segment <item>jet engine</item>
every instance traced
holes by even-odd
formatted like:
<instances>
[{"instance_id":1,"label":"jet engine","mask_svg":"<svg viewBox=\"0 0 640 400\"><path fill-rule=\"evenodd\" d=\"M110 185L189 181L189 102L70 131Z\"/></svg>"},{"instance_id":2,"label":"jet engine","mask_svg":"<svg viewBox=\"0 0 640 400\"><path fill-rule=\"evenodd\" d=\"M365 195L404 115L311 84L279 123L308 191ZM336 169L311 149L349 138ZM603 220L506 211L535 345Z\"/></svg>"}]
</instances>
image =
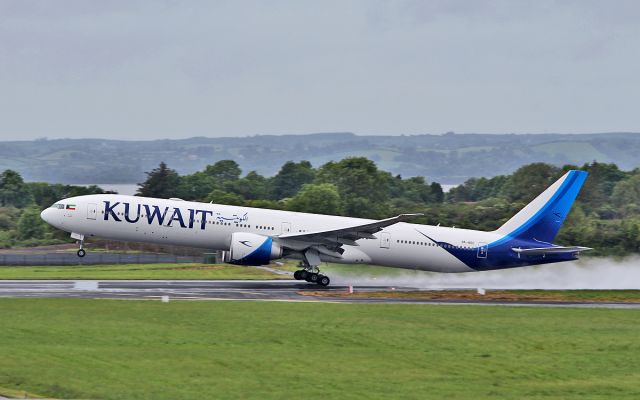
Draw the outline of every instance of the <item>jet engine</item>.
<instances>
[{"instance_id":1,"label":"jet engine","mask_svg":"<svg viewBox=\"0 0 640 400\"><path fill-rule=\"evenodd\" d=\"M230 248L229 250L223 252L223 261L232 264L252 266L256 266L269 264L271 260L281 258L283 252L281 246L273 241L272 237L264 236L251 233L237 232L232 234Z\"/></svg>"}]
</instances>

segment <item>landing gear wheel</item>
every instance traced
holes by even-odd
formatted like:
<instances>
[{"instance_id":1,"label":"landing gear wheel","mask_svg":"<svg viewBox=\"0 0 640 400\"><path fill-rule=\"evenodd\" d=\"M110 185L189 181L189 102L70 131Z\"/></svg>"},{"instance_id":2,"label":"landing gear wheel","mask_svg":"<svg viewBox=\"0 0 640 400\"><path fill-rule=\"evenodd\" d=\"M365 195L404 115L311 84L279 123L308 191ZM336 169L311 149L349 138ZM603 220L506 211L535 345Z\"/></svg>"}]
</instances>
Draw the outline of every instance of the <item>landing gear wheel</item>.
<instances>
[{"instance_id":1,"label":"landing gear wheel","mask_svg":"<svg viewBox=\"0 0 640 400\"><path fill-rule=\"evenodd\" d=\"M86 251L83 249L79 249L77 252L77 256L82 258L83 257L86 255Z\"/></svg>"},{"instance_id":2,"label":"landing gear wheel","mask_svg":"<svg viewBox=\"0 0 640 400\"><path fill-rule=\"evenodd\" d=\"M330 278L324 275L319 275L319 278L317 282L320 285L325 287L329 285L330 283Z\"/></svg>"},{"instance_id":3,"label":"landing gear wheel","mask_svg":"<svg viewBox=\"0 0 640 400\"><path fill-rule=\"evenodd\" d=\"M309 273L307 277L306 276L306 281L312 283L317 283L319 279L319 274L315 273Z\"/></svg>"},{"instance_id":4,"label":"landing gear wheel","mask_svg":"<svg viewBox=\"0 0 640 400\"><path fill-rule=\"evenodd\" d=\"M299 280L304 280L307 274L307 272L303 270L296 270L293 275L294 279Z\"/></svg>"}]
</instances>

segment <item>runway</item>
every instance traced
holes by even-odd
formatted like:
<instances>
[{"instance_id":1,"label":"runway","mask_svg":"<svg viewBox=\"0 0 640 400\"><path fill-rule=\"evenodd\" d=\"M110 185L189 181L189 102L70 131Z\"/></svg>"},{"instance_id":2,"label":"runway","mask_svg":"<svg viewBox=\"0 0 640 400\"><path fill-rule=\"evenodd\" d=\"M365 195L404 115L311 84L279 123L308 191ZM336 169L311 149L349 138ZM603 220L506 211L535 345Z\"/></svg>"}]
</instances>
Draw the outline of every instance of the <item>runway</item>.
<instances>
[{"instance_id":1,"label":"runway","mask_svg":"<svg viewBox=\"0 0 640 400\"><path fill-rule=\"evenodd\" d=\"M115 280L85 281L58 280L0 280L0 297L21 298L75 298L98 299L133 299L160 300L164 297L170 301L177 300L239 300L349 303L425 304L492 305L546 307L620 308L640 309L640 304L618 303L604 303L521 301L468 300L446 299L431 300L417 299L386 299L382 298L350 297L345 286L333 286L326 288L304 282L292 280L212 280L205 281ZM393 288L381 286L365 286L353 288L358 293L389 291L401 291L416 290L416 288ZM310 293L325 292L335 297L312 296Z\"/></svg>"}]
</instances>

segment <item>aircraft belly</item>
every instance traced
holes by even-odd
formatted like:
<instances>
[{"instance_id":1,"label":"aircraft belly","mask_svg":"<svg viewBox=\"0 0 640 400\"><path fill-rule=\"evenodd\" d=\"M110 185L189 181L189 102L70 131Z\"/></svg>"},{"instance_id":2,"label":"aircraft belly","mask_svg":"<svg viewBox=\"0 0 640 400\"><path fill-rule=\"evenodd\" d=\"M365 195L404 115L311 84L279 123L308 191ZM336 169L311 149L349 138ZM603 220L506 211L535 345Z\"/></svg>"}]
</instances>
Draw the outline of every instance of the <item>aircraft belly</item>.
<instances>
[{"instance_id":1,"label":"aircraft belly","mask_svg":"<svg viewBox=\"0 0 640 400\"><path fill-rule=\"evenodd\" d=\"M370 256L373 263L377 265L437 272L459 273L464 272L471 272L475 271L458 259L442 249L438 248L423 248L417 249L413 248L403 249L401 245L395 245L387 249L381 248L368 250L367 252Z\"/></svg>"}]
</instances>

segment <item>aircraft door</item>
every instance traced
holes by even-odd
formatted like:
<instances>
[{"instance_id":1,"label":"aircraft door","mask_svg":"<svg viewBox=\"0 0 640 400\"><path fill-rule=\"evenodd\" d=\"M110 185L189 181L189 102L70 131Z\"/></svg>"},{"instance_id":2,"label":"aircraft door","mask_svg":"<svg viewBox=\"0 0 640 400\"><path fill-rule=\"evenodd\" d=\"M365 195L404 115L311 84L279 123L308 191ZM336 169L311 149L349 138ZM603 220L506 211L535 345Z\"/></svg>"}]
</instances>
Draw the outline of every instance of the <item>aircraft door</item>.
<instances>
[{"instance_id":1,"label":"aircraft door","mask_svg":"<svg viewBox=\"0 0 640 400\"><path fill-rule=\"evenodd\" d=\"M90 203L87 207L87 219L90 219L95 220L97 215L97 205L95 204Z\"/></svg>"},{"instance_id":2,"label":"aircraft door","mask_svg":"<svg viewBox=\"0 0 640 400\"><path fill-rule=\"evenodd\" d=\"M291 232L291 223L287 222L282 222L281 229L281 233L283 234Z\"/></svg>"},{"instance_id":3,"label":"aircraft door","mask_svg":"<svg viewBox=\"0 0 640 400\"><path fill-rule=\"evenodd\" d=\"M488 252L488 245L485 243L478 243L477 258L487 258Z\"/></svg>"},{"instance_id":4,"label":"aircraft door","mask_svg":"<svg viewBox=\"0 0 640 400\"><path fill-rule=\"evenodd\" d=\"M377 235L380 237L380 248L384 248L389 249L391 240L390 237L390 233L384 232Z\"/></svg>"}]
</instances>

